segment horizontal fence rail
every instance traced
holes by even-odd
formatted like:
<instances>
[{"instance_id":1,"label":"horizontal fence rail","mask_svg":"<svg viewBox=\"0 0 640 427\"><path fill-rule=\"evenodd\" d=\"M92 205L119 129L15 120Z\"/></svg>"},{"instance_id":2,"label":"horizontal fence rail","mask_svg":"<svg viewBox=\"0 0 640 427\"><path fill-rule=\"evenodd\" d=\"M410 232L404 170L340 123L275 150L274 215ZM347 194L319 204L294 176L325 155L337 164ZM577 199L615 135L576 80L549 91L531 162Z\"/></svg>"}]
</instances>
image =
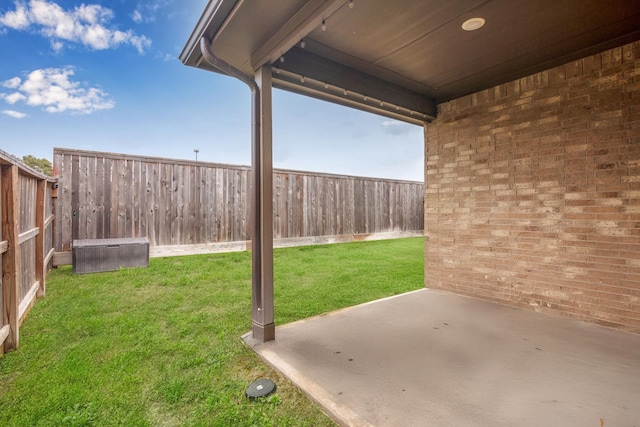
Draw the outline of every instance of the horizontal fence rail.
<instances>
[{"instance_id":1,"label":"horizontal fence rail","mask_svg":"<svg viewBox=\"0 0 640 427\"><path fill-rule=\"evenodd\" d=\"M0 233L0 257L2 268L2 275L0 279L0 305L2 312L0 327L0 353L18 348L19 342L19 328L37 297L44 296L46 289L46 274L51 268L54 251L53 246L54 208L53 204L55 180L28 167L16 158L0 150L0 186L1 190L0 205L1 222Z\"/></svg>"},{"instance_id":2,"label":"horizontal fence rail","mask_svg":"<svg viewBox=\"0 0 640 427\"><path fill-rule=\"evenodd\" d=\"M54 174L58 179L59 189L56 222L55 249L60 252L70 251L73 239L147 237L151 247L250 241L250 194L251 172L250 167L54 148ZM273 176L274 196L274 238L283 240L324 236L362 235L423 230L423 183L281 170L276 169Z\"/></svg>"}]
</instances>

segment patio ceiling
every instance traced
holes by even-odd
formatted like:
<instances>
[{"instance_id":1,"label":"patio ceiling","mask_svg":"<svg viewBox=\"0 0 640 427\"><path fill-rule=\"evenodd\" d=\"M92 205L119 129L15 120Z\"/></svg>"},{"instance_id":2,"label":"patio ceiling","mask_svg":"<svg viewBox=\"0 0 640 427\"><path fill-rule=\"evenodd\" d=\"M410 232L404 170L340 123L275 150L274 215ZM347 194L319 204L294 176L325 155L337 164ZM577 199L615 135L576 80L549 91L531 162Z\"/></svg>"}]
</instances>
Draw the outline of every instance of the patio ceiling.
<instances>
[{"instance_id":1,"label":"patio ceiling","mask_svg":"<svg viewBox=\"0 0 640 427\"><path fill-rule=\"evenodd\" d=\"M272 65L274 87L318 98L418 124L436 117L437 104L640 39L640 1L636 0L377 0L216 0L210 0L179 58L188 65L212 71L217 71L203 60L199 45L201 36L210 40L213 53L249 76L264 65ZM485 18L487 24L475 31L464 31L460 24L473 17Z\"/></svg>"}]
</instances>

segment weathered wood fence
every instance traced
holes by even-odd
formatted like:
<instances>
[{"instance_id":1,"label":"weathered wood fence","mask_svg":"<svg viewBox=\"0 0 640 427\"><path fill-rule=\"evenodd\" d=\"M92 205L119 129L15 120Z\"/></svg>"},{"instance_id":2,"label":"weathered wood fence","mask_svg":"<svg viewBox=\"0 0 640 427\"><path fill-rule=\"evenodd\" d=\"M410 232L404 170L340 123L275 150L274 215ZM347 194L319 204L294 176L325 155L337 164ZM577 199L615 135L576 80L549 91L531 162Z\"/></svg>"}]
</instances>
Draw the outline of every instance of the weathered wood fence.
<instances>
[{"instance_id":1,"label":"weathered wood fence","mask_svg":"<svg viewBox=\"0 0 640 427\"><path fill-rule=\"evenodd\" d=\"M2 276L0 280L0 305L2 312L0 327L0 353L17 348L19 343L19 328L35 300L36 296L44 296L46 287L46 275L51 267L54 250L53 245L54 208L53 204L54 180L29 168L12 156L0 150L0 186L1 190L0 205L1 220L0 235L0 256L2 268Z\"/></svg>"},{"instance_id":2,"label":"weathered wood fence","mask_svg":"<svg viewBox=\"0 0 640 427\"><path fill-rule=\"evenodd\" d=\"M56 252L70 251L73 239L102 238L148 237L151 246L188 245L245 241L250 239L250 167L54 148L54 174L58 179L59 191L55 241ZM417 182L388 180L281 170L274 170L274 239L281 239L353 235L423 230L423 183Z\"/></svg>"}]
</instances>

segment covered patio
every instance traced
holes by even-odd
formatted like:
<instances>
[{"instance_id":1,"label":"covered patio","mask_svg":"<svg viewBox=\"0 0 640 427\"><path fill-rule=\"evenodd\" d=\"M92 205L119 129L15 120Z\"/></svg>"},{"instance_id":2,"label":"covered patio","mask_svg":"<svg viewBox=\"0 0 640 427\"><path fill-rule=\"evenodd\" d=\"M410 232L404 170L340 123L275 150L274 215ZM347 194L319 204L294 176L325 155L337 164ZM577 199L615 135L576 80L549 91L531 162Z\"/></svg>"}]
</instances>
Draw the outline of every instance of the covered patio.
<instances>
[{"instance_id":1,"label":"covered patio","mask_svg":"<svg viewBox=\"0 0 640 427\"><path fill-rule=\"evenodd\" d=\"M252 95L252 169L253 333L259 340L274 340L273 268L272 87L280 88L425 127L425 235L430 239L425 252L425 285L500 303L563 315L640 333L640 210L640 140L638 120L640 1L592 0L535 1L485 0L446 1L402 0L391 2L344 0L270 1L210 0L179 58L186 65L235 77L248 85Z\"/></svg>"},{"instance_id":2,"label":"covered patio","mask_svg":"<svg viewBox=\"0 0 640 427\"><path fill-rule=\"evenodd\" d=\"M267 361L281 370L344 425L536 425L638 425L640 421L640 336L640 319L640 72L640 1L545 1L476 0L448 1L402 0L392 1L337 0L277 1L210 0L180 57L185 65L234 76L249 85L253 98L253 331L243 338ZM271 89L275 87L425 127L425 290L283 326L274 324L272 229Z\"/></svg>"},{"instance_id":3,"label":"covered patio","mask_svg":"<svg viewBox=\"0 0 640 427\"><path fill-rule=\"evenodd\" d=\"M531 426L637 426L640 421L640 336L578 321L540 314L440 291L424 289L276 327L277 340L259 344L248 334L243 338L260 356L290 379L341 425L358 426Z\"/></svg>"}]
</instances>

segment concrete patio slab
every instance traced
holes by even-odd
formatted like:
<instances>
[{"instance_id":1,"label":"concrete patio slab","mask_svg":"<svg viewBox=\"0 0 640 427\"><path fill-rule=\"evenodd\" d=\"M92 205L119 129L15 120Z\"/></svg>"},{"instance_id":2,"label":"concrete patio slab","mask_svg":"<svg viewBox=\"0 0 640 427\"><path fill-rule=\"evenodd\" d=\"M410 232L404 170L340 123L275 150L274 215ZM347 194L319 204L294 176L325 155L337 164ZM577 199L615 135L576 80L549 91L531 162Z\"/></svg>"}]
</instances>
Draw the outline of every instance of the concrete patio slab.
<instances>
[{"instance_id":1,"label":"concrete patio slab","mask_svg":"<svg viewBox=\"0 0 640 427\"><path fill-rule=\"evenodd\" d=\"M354 426L547 426L640 427L640 336L595 325L504 306L443 292L425 289L276 327L276 341L258 344L247 335L242 338L263 358L295 383L340 424Z\"/></svg>"}]
</instances>

